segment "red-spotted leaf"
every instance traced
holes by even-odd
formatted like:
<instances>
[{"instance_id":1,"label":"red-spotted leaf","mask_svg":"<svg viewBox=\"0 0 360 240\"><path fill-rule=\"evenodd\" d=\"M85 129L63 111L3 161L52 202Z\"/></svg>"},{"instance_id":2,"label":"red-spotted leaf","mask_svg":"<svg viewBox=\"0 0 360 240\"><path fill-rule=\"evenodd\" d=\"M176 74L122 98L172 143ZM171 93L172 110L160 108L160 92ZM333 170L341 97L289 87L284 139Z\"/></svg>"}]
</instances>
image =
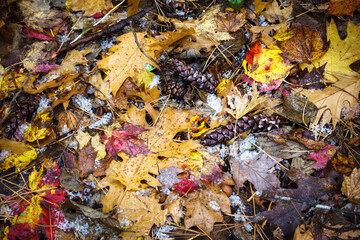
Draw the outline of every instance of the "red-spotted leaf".
<instances>
[{"instance_id":1,"label":"red-spotted leaf","mask_svg":"<svg viewBox=\"0 0 360 240\"><path fill-rule=\"evenodd\" d=\"M118 153L122 151L132 156L136 156L138 154L148 153L151 152L144 143L144 141L137 136L145 130L144 128L125 123L123 130L118 130L112 131L110 135L103 135L101 141L107 141L105 145L108 153L111 157L115 159Z\"/></svg>"}]
</instances>

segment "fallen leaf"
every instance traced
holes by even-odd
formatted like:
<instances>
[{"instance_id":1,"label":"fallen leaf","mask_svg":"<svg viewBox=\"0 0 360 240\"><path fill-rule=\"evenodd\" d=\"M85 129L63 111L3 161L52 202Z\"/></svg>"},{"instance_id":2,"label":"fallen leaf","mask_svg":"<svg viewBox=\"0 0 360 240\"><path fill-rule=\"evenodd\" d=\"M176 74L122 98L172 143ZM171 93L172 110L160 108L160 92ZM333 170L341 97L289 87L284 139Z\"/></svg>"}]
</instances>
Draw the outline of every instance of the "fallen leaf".
<instances>
[{"instance_id":1,"label":"fallen leaf","mask_svg":"<svg viewBox=\"0 0 360 240\"><path fill-rule=\"evenodd\" d=\"M4 171L14 167L15 167L17 172L23 169L34 160L37 158L37 154L36 149L32 147L27 145L27 146L29 150L24 151L20 154L12 153L10 155L6 156L5 160L0 163L0 171Z\"/></svg>"},{"instance_id":2,"label":"fallen leaf","mask_svg":"<svg viewBox=\"0 0 360 240\"><path fill-rule=\"evenodd\" d=\"M109 81L111 91L115 97L117 92L124 82L127 77L133 77L137 71L139 72L145 69L145 65L147 64L158 66L142 53L135 41L133 33L129 32L118 37L116 40L122 43L112 46L108 51L108 56L96 62L100 70L109 70L108 76L103 81ZM137 33L137 38L139 43L142 47L144 52L149 56L156 59L156 55L154 50L149 47L153 42L158 42L158 40L151 38L146 38L146 33ZM148 47L144 46L147 45Z\"/></svg>"},{"instance_id":3,"label":"fallen leaf","mask_svg":"<svg viewBox=\"0 0 360 240\"><path fill-rule=\"evenodd\" d=\"M140 0L129 0L127 3L127 4L129 7L127 14L127 17L129 17L137 13L138 11L139 4Z\"/></svg>"},{"instance_id":4,"label":"fallen leaf","mask_svg":"<svg viewBox=\"0 0 360 240\"><path fill-rule=\"evenodd\" d=\"M308 69L306 69L300 73L299 80L299 84L300 84L302 88L306 89L323 90L326 86L323 80L324 78L324 72L326 64L324 64L324 65L317 69L315 68L313 68L311 72L308 72ZM327 85L332 85L328 83L327 83Z\"/></svg>"},{"instance_id":5,"label":"fallen leaf","mask_svg":"<svg viewBox=\"0 0 360 240\"><path fill-rule=\"evenodd\" d=\"M50 113L48 112L49 113L41 114L37 115L32 121L32 123L29 128L26 129L24 135L25 133L24 137L27 141L32 142L44 139L50 135L53 131L51 124L53 119L50 117Z\"/></svg>"},{"instance_id":6,"label":"fallen leaf","mask_svg":"<svg viewBox=\"0 0 360 240\"><path fill-rule=\"evenodd\" d=\"M97 154L94 150L90 142L86 145L86 146L79 150L79 155L78 162L79 170L81 170L80 177L86 177L91 173L94 171L95 164L95 160L97 156Z\"/></svg>"},{"instance_id":7,"label":"fallen leaf","mask_svg":"<svg viewBox=\"0 0 360 240\"><path fill-rule=\"evenodd\" d=\"M154 177L152 175L159 175L159 160L156 155L152 154L146 155L140 155L140 153L137 157L133 157L126 160L120 161L111 161L110 165L106 171L106 179L108 178L119 181L122 185L126 186L126 190L140 190L145 188L149 186L156 187L161 186L161 183Z\"/></svg>"},{"instance_id":8,"label":"fallen leaf","mask_svg":"<svg viewBox=\"0 0 360 240\"><path fill-rule=\"evenodd\" d=\"M360 4L360 1L356 0L330 0L329 6L330 4L330 8L327 13L328 14L333 15L340 16L340 17L344 15L353 16L353 13L357 8Z\"/></svg>"},{"instance_id":9,"label":"fallen leaf","mask_svg":"<svg viewBox=\"0 0 360 240\"><path fill-rule=\"evenodd\" d=\"M274 190L266 190L261 194L265 197L276 203L276 207L272 210L259 213L255 216L254 220L257 222L263 219L263 217L267 218L270 223L278 225L282 231L285 238L291 238L296 228L302 221L301 217L297 212L304 207L307 207L306 203L317 204L322 196L328 191L327 184L324 179L319 178L308 175L293 167L288 173L288 177L298 185L298 187L294 189L287 189L283 188ZM291 198L297 200L297 201L283 201L284 198Z\"/></svg>"},{"instance_id":10,"label":"fallen leaf","mask_svg":"<svg viewBox=\"0 0 360 240\"><path fill-rule=\"evenodd\" d=\"M185 223L185 227L189 228L193 226L196 226L207 233L211 232L215 223L224 221L221 212L227 213L231 212L230 206L231 204L229 199L226 194L220 191L219 187L215 187L207 186L206 188L189 194L187 199L184 203L184 207L187 209L184 221Z\"/></svg>"},{"instance_id":11,"label":"fallen leaf","mask_svg":"<svg viewBox=\"0 0 360 240\"><path fill-rule=\"evenodd\" d=\"M173 140L177 132L187 131L187 129L191 127L191 123L186 120L189 119L195 114L188 111L176 110L172 108L168 108L163 111L158 120L155 126L148 131L142 133L141 137L146 143L151 152L155 153L160 156L167 157L173 157L184 158L190 156L191 152L201 146L201 145L195 142L191 139L180 143Z\"/></svg>"},{"instance_id":12,"label":"fallen leaf","mask_svg":"<svg viewBox=\"0 0 360 240\"><path fill-rule=\"evenodd\" d=\"M279 186L279 182L275 174L269 172L269 169L282 160L274 157L271 158L267 155L263 153L245 152L238 158L231 158L229 162L230 162L231 166L231 172L238 188L242 187L246 180L253 184L257 191L263 191L263 190L275 188Z\"/></svg>"},{"instance_id":13,"label":"fallen leaf","mask_svg":"<svg viewBox=\"0 0 360 240\"><path fill-rule=\"evenodd\" d=\"M277 1L275 0L273 0L271 4L269 4L266 6L266 10L262 13L268 21L272 23L276 23L277 21L282 22L288 20L291 15L293 8L292 4L290 3L289 5L283 4L281 4L281 8L279 5Z\"/></svg>"},{"instance_id":14,"label":"fallen leaf","mask_svg":"<svg viewBox=\"0 0 360 240\"><path fill-rule=\"evenodd\" d=\"M341 190L343 194L345 194L351 202L353 202L357 204L359 204L360 200L360 190L358 186L359 186L360 182L360 169L355 168L350 175L351 176L344 176L344 181L343 181Z\"/></svg>"},{"instance_id":15,"label":"fallen leaf","mask_svg":"<svg viewBox=\"0 0 360 240\"><path fill-rule=\"evenodd\" d=\"M328 145L327 147L322 150L315 152L311 152L307 158L308 160L312 160L316 161L316 164L314 165L314 169L318 170L324 168L327 162L334 157L336 151L334 148L336 147L333 145Z\"/></svg>"},{"instance_id":16,"label":"fallen leaf","mask_svg":"<svg viewBox=\"0 0 360 240\"><path fill-rule=\"evenodd\" d=\"M265 2L261 0L255 0L254 2L255 10L255 14L258 16L267 6L270 2Z\"/></svg>"},{"instance_id":17,"label":"fallen leaf","mask_svg":"<svg viewBox=\"0 0 360 240\"><path fill-rule=\"evenodd\" d=\"M338 152L332 161L332 162L334 169L338 172L345 175L349 175L356 166L356 159L352 156L354 155L346 154L342 154Z\"/></svg>"},{"instance_id":18,"label":"fallen leaf","mask_svg":"<svg viewBox=\"0 0 360 240\"><path fill-rule=\"evenodd\" d=\"M271 83L275 81L281 81L285 79L288 74L288 71L294 66L289 63L286 63L280 55L283 52L279 49L261 48L261 44L258 51L253 56L253 61L244 60L243 63L244 71L247 76L251 77L254 81L262 83L267 84Z\"/></svg>"},{"instance_id":19,"label":"fallen leaf","mask_svg":"<svg viewBox=\"0 0 360 240\"><path fill-rule=\"evenodd\" d=\"M40 1L31 1L23 0L18 2L18 5L22 13L24 18L23 20L27 26L40 32L44 32L44 28L52 28L59 25L63 22L63 16L61 11L54 8L50 8L50 2L42 0Z\"/></svg>"},{"instance_id":20,"label":"fallen leaf","mask_svg":"<svg viewBox=\"0 0 360 240\"><path fill-rule=\"evenodd\" d=\"M282 51L281 55L292 62L299 63L310 63L324 55L330 43L325 43L321 37L321 33L313 31L312 29L306 26L300 26L289 30L288 32L282 33L278 33L273 37L278 40L277 44Z\"/></svg>"},{"instance_id":21,"label":"fallen leaf","mask_svg":"<svg viewBox=\"0 0 360 240\"><path fill-rule=\"evenodd\" d=\"M246 22L245 17L247 16L243 13L236 14L234 13L219 13L217 20L217 30L221 32L235 32L239 30Z\"/></svg>"},{"instance_id":22,"label":"fallen leaf","mask_svg":"<svg viewBox=\"0 0 360 240\"><path fill-rule=\"evenodd\" d=\"M135 126L127 123L125 123L122 130L116 130L112 131L108 134L104 134L101 139L102 142L106 141L106 149L109 155L114 159L116 159L119 152L123 151L128 154L132 156L136 156L136 155L145 153L149 153L150 151L144 143L144 140L137 138L138 135L145 131L145 128Z\"/></svg>"},{"instance_id":23,"label":"fallen leaf","mask_svg":"<svg viewBox=\"0 0 360 240\"><path fill-rule=\"evenodd\" d=\"M89 17L99 12L101 12L110 9L112 5L110 0L94 0L90 2L89 2L85 0L67 0L66 3L66 7L72 11L84 11L84 15L85 17Z\"/></svg>"},{"instance_id":24,"label":"fallen leaf","mask_svg":"<svg viewBox=\"0 0 360 240\"><path fill-rule=\"evenodd\" d=\"M323 90L298 90L305 96L306 96L308 101L316 105L318 109L316 116L312 124L317 125L322 117L322 124L329 123L331 119L334 127L340 119L342 109L346 106L345 103L348 103L350 107L355 105L357 101L356 95L358 95L360 87L360 82L358 78L352 77L347 75L343 75L333 74L339 78L339 81L330 86L327 87ZM325 111L329 111L331 113L324 116Z\"/></svg>"},{"instance_id":25,"label":"fallen leaf","mask_svg":"<svg viewBox=\"0 0 360 240\"><path fill-rule=\"evenodd\" d=\"M293 240L314 240L314 238L310 230L311 229L306 229L306 228L305 224L304 224L297 226L297 227L294 234Z\"/></svg>"},{"instance_id":26,"label":"fallen leaf","mask_svg":"<svg viewBox=\"0 0 360 240\"><path fill-rule=\"evenodd\" d=\"M352 21L348 21L347 30L347 37L343 40L340 39L336 25L333 19L327 27L327 40L330 41L330 45L328 51L319 59L313 62L314 65L310 64L303 64L300 66L304 69L306 67L310 69L314 66L318 68L326 63L325 72L325 79L332 81L337 81L336 77L332 76L334 73L342 75L346 75L355 77L359 77L359 74L350 68L350 64L360 59L360 43L358 40L360 37L360 32L359 30L360 26L356 26Z\"/></svg>"}]
</instances>

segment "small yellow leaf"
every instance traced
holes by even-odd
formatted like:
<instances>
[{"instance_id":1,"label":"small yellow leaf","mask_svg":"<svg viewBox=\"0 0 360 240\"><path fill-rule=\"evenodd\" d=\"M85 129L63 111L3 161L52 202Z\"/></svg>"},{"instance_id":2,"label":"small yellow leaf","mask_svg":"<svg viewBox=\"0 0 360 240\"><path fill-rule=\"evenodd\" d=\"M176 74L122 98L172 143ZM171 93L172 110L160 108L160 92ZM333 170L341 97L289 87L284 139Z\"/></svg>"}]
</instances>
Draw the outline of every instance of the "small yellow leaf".
<instances>
[{"instance_id":1,"label":"small yellow leaf","mask_svg":"<svg viewBox=\"0 0 360 240\"><path fill-rule=\"evenodd\" d=\"M33 191L37 189L38 184L40 183L43 172L43 168L40 168L38 172L35 168L34 166L33 170L29 176L29 186L32 191L33 189Z\"/></svg>"},{"instance_id":2,"label":"small yellow leaf","mask_svg":"<svg viewBox=\"0 0 360 240\"><path fill-rule=\"evenodd\" d=\"M19 171L25 168L29 163L37 158L37 154L35 149L33 147L29 146L30 150L23 152L25 153L19 154L12 154L3 161L0 165L0 171L4 171L9 169L13 167L15 167L17 171Z\"/></svg>"},{"instance_id":3,"label":"small yellow leaf","mask_svg":"<svg viewBox=\"0 0 360 240\"><path fill-rule=\"evenodd\" d=\"M135 74L134 78L136 81L138 86L144 84L146 88L149 88L149 86L153 79L155 75L155 74L147 70L144 70L139 73Z\"/></svg>"},{"instance_id":4,"label":"small yellow leaf","mask_svg":"<svg viewBox=\"0 0 360 240\"><path fill-rule=\"evenodd\" d=\"M95 14L96 13L101 12L107 10L111 8L111 1L109 0L93 0L89 1L83 0L67 0L66 3L66 7L71 10L74 11L85 11L84 16L88 17Z\"/></svg>"},{"instance_id":5,"label":"small yellow leaf","mask_svg":"<svg viewBox=\"0 0 360 240\"><path fill-rule=\"evenodd\" d=\"M27 141L32 142L39 140L44 139L52 133L52 129L53 128L45 126L48 125L45 123L48 123L52 121L52 117L50 117L50 113L49 112L44 114L38 115L34 118L33 122L30 126L30 127L25 130L25 135L24 137Z\"/></svg>"}]
</instances>

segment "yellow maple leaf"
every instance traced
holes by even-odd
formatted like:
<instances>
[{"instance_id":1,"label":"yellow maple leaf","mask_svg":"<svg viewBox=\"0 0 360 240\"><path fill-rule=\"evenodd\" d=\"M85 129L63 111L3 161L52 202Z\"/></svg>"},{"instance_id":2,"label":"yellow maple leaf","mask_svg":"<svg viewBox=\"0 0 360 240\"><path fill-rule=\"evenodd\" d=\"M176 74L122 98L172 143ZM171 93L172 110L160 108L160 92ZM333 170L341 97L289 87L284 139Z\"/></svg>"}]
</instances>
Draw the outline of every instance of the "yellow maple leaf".
<instances>
[{"instance_id":1,"label":"yellow maple leaf","mask_svg":"<svg viewBox=\"0 0 360 240\"><path fill-rule=\"evenodd\" d=\"M311 124L316 125L322 117L322 124L329 123L331 119L334 127L340 119L340 115L343 108L347 106L343 104L347 103L352 107L357 101L356 95L358 95L360 87L360 83L359 79L350 76L338 74L333 74L340 80L333 85L327 87L323 90L298 90L302 94L307 97L309 101L315 104L319 109L316 116L314 122Z\"/></svg>"},{"instance_id":2,"label":"yellow maple leaf","mask_svg":"<svg viewBox=\"0 0 360 240\"><path fill-rule=\"evenodd\" d=\"M99 69L105 70L109 70L109 73L105 80L110 82L110 89L114 96L115 96L117 92L125 80L125 79L129 77L133 77L135 73L143 71L147 63L154 66L156 64L143 54L136 43L133 33L129 32L118 37L116 40L120 42L120 43L111 47L108 51L109 56L97 62ZM152 49L148 47L151 44L159 41L153 38L146 38L146 33L144 32L142 33L137 33L137 38L140 45L142 46L143 50L146 54L154 59L156 58L155 53Z\"/></svg>"},{"instance_id":3,"label":"yellow maple leaf","mask_svg":"<svg viewBox=\"0 0 360 240\"><path fill-rule=\"evenodd\" d=\"M96 13L104 11L110 9L112 4L110 0L94 0L90 1L84 0L67 0L66 3L66 7L71 10L74 11L85 11L84 16L88 17L95 14Z\"/></svg>"},{"instance_id":4,"label":"yellow maple leaf","mask_svg":"<svg viewBox=\"0 0 360 240\"><path fill-rule=\"evenodd\" d=\"M191 152L201 146L201 145L197 143L192 140L188 140L184 142L179 143L174 141L173 139L177 132L183 131L187 131L191 127L191 123L186 120L189 119L196 114L189 111L176 110L172 108L168 108L162 112L155 126L148 131L142 133L140 138L144 139L149 149L153 152L161 156L166 157L175 157L182 158L189 157Z\"/></svg>"},{"instance_id":5,"label":"yellow maple leaf","mask_svg":"<svg viewBox=\"0 0 360 240\"><path fill-rule=\"evenodd\" d=\"M285 63L284 59L279 55L283 52L275 46L273 49L267 48L262 49L261 53L254 56L252 64L248 63L248 61L244 60L243 65L245 74L252 78L257 82L268 84L276 80L280 80L280 81L284 80L287 76L289 71L293 65Z\"/></svg>"},{"instance_id":6,"label":"yellow maple leaf","mask_svg":"<svg viewBox=\"0 0 360 240\"><path fill-rule=\"evenodd\" d=\"M350 69L349 65L360 59L360 26L356 26L352 21L348 21L347 33L347 37L343 40L340 39L336 25L333 19L327 27L327 40L330 40L330 46L327 52L319 59L312 63L318 68L326 63L325 72L324 77L329 80L336 81L336 77L333 76L333 73L343 74L355 77L359 77L360 75L356 72ZM312 70L313 66L311 65L303 64L300 66L304 69L306 67Z\"/></svg>"}]
</instances>

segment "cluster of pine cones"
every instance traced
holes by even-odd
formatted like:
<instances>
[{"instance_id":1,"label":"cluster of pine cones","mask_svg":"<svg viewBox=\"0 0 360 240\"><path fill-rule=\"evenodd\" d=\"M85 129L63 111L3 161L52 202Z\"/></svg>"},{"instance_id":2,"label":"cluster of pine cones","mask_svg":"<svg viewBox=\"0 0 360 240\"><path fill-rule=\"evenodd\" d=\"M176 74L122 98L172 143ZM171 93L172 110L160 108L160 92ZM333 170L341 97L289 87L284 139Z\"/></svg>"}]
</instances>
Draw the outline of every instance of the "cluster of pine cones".
<instances>
[{"instance_id":1,"label":"cluster of pine cones","mask_svg":"<svg viewBox=\"0 0 360 240\"><path fill-rule=\"evenodd\" d=\"M17 103L12 110L12 112L8 118L8 119L4 124L4 128L3 132L6 138L11 139L13 136L18 127L26 121L28 122L32 119L33 115L37 110L41 99L38 95L28 95L18 102Z\"/></svg>"},{"instance_id":2,"label":"cluster of pine cones","mask_svg":"<svg viewBox=\"0 0 360 240\"><path fill-rule=\"evenodd\" d=\"M162 94L167 95L172 99L182 100L189 89L189 84L203 91L210 93L215 93L217 85L219 84L217 80L213 78L212 74L203 74L183 62L176 59L170 58L167 64L168 70L165 70L163 79L162 88Z\"/></svg>"},{"instance_id":3,"label":"cluster of pine cones","mask_svg":"<svg viewBox=\"0 0 360 240\"><path fill-rule=\"evenodd\" d=\"M235 136L251 130L252 133L269 131L275 128L279 128L280 120L277 115L270 116L266 116L262 114L258 114L251 117L249 116L244 116L241 118L233 121L216 129L216 130L205 135L200 141L201 144L205 146L213 146L219 144L225 143L235 137Z\"/></svg>"}]
</instances>

